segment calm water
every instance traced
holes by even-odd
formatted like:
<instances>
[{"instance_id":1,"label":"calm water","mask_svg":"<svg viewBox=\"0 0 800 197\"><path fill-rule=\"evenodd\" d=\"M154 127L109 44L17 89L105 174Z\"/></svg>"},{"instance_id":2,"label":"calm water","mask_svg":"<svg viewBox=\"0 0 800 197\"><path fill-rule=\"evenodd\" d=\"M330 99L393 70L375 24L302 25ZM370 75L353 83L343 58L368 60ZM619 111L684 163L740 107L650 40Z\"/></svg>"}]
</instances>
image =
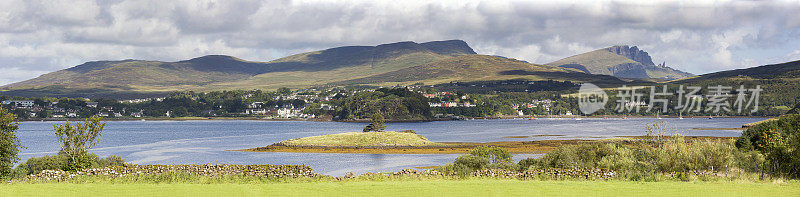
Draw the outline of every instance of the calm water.
<instances>
[{"instance_id":1,"label":"calm water","mask_svg":"<svg viewBox=\"0 0 800 197\"><path fill-rule=\"evenodd\" d=\"M101 156L120 155L129 162L140 164L194 164L217 163L242 164L308 164L319 173L339 176L351 171L356 173L373 172L385 172L418 166L440 165L451 162L459 155L451 154L417 155L351 154L283 153L260 153L225 151L265 146L287 139L352 131L360 131L365 124L358 123L285 121L256 121L232 120L224 121L108 121L99 145L90 151ZM632 119L601 119L585 118L581 120L567 119L447 121L419 123L389 123L387 130L398 130L411 129L433 141L442 142L477 142L558 139L592 139L619 136L644 135L645 125L657 120L642 118ZM21 151L21 157L23 161L30 157L56 154L59 149L53 130L53 125L62 122L22 122L18 134L23 144L28 148ZM743 124L763 120L748 118L719 118L715 119L663 119L670 129L688 136L739 136L741 132L734 130L692 130L692 128L730 128L739 127ZM505 136L535 136L537 135L561 135L526 138L501 138ZM515 155L516 160L537 155Z\"/></svg>"}]
</instances>

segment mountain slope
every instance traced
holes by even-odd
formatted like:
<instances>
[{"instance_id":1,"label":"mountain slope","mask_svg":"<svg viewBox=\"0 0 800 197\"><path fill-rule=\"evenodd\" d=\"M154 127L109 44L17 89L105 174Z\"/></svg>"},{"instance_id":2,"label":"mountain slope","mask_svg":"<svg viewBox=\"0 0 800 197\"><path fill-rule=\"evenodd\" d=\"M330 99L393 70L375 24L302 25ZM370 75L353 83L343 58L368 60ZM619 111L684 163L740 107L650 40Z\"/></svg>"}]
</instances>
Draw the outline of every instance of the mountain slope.
<instances>
[{"instance_id":1,"label":"mountain slope","mask_svg":"<svg viewBox=\"0 0 800 197\"><path fill-rule=\"evenodd\" d=\"M533 64L509 58L485 55L477 55L465 42L458 40L450 40L421 43L402 42L372 46L348 46L297 54L266 62L255 62L242 60L231 56L212 55L174 62L134 60L88 62L74 67L46 74L33 79L0 87L0 95L72 97L122 97L146 94L151 95L165 94L172 91L183 91L187 90L202 91L240 89L276 89L280 87L301 88L316 86L345 85L380 85L413 84L422 83L428 85L453 82L489 81L519 79L526 80L550 80L599 83L625 83L614 76L589 74L575 69Z\"/></svg>"},{"instance_id":2,"label":"mountain slope","mask_svg":"<svg viewBox=\"0 0 800 197\"><path fill-rule=\"evenodd\" d=\"M768 114L782 114L796 106L800 98L800 61L794 61L785 63L761 66L743 69L723 71L701 75L696 77L679 80L671 81L671 84L690 86L698 86L708 91L708 87L717 86L727 86L734 90L742 86L748 89L752 89L759 85L762 90L759 94L759 101L760 109L753 115ZM733 102L732 98L728 101Z\"/></svg>"},{"instance_id":3,"label":"mountain slope","mask_svg":"<svg viewBox=\"0 0 800 197\"><path fill-rule=\"evenodd\" d=\"M768 65L742 69L738 69L705 74L692 78L679 81L695 81L724 78L740 78L763 79L793 78L800 78L800 61L794 61L785 63Z\"/></svg>"},{"instance_id":4,"label":"mountain slope","mask_svg":"<svg viewBox=\"0 0 800 197\"><path fill-rule=\"evenodd\" d=\"M428 63L447 58L475 53L465 42L458 40L448 40L423 43L403 42L373 46L354 46L340 47L294 55L267 62L251 62L228 56L216 55L205 56L183 61L169 62L133 60L88 62L74 67L46 74L36 78L0 87L0 94L13 95L24 95L75 96L97 96L105 93L132 92L163 92L181 90L202 90L252 88L276 88L281 86L298 87L368 76Z\"/></svg>"},{"instance_id":5,"label":"mountain slope","mask_svg":"<svg viewBox=\"0 0 800 197\"><path fill-rule=\"evenodd\" d=\"M590 82L601 81L605 83L611 82L612 83L623 82L620 80L611 76L593 75L584 73L570 69L544 65L536 65L513 59L495 56L483 55L463 55L442 60L431 63L362 78L333 83L337 85L362 84L413 84L417 83L432 84L447 83L456 81L460 82L479 81L506 80L514 79L537 80L550 80Z\"/></svg>"},{"instance_id":6,"label":"mountain slope","mask_svg":"<svg viewBox=\"0 0 800 197\"><path fill-rule=\"evenodd\" d=\"M608 75L625 78L644 78L677 79L694 76L692 74L673 69L664 65L655 65L647 52L640 50L635 46L631 47L622 45L624 46L614 46L585 53L569 57L553 62L546 64L549 65L575 69L583 71L587 73L596 74Z\"/></svg>"}]
</instances>

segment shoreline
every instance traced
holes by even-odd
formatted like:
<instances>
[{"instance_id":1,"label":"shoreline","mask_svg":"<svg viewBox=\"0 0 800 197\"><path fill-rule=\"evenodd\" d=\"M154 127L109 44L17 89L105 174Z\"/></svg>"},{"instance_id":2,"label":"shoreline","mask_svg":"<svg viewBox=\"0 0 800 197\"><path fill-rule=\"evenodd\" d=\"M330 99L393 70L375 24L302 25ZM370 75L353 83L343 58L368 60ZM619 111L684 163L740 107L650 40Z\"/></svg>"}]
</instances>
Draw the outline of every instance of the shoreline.
<instances>
[{"instance_id":1,"label":"shoreline","mask_svg":"<svg viewBox=\"0 0 800 197\"><path fill-rule=\"evenodd\" d=\"M576 139L568 140L549 140L527 141L510 141L488 142L483 143L479 142L437 142L448 146L328 146L286 145L278 143L263 147L234 150L226 150L229 151L252 152L280 152L303 153L336 153L359 154L463 154L467 153L474 148L482 146L491 146L503 148L514 154L542 154L553 150L561 146L583 143L606 142L614 141L633 142L629 139L644 139L648 136L621 136L619 137L595 140ZM721 137L699 136L684 136L686 140L720 139L726 140L730 139L734 139L737 137Z\"/></svg>"},{"instance_id":2,"label":"shoreline","mask_svg":"<svg viewBox=\"0 0 800 197\"><path fill-rule=\"evenodd\" d=\"M266 121L301 121L324 122L338 122L361 123L369 123L369 120L343 120L319 119L315 118L311 119L289 119L271 118L249 117L183 117L179 118L104 118L103 121L185 121L208 120L243 120ZM499 119L528 119L532 117L537 119L542 118L588 118L593 119L616 118L657 118L657 116L628 116L615 115L611 116L517 116L495 117L483 117L467 118L470 119L482 120ZM409 120L386 120L386 123L404 123L423 122L446 121L459 121L465 119L443 118L438 119L422 120L417 119ZM70 121L72 122L85 120L83 118L48 118L44 119L20 119L19 122L62 121ZM714 118L763 118L770 119L776 117L768 116L717 116ZM707 118L711 116L684 116L684 118ZM679 118L675 116L659 116L662 118Z\"/></svg>"}]
</instances>

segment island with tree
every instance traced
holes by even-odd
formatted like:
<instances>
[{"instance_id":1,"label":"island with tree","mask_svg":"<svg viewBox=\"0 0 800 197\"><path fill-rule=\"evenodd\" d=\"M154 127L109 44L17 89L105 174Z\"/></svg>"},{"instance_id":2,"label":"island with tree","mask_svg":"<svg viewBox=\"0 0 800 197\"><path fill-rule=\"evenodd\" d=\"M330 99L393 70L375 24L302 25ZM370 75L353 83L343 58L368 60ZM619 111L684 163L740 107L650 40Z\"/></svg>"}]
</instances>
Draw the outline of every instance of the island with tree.
<instances>
[{"instance_id":1,"label":"island with tree","mask_svg":"<svg viewBox=\"0 0 800 197\"><path fill-rule=\"evenodd\" d=\"M561 145L578 143L583 140L553 140L531 141L511 141L480 143L470 142L433 142L412 130L392 131L385 131L385 121L381 113L377 112L371 115L370 123L363 128L362 132L349 132L285 140L265 147L237 150L251 152L289 152L312 153L354 153L377 154L443 154L466 153L475 148L482 147L502 147L512 153L543 153L551 150Z\"/></svg>"}]
</instances>

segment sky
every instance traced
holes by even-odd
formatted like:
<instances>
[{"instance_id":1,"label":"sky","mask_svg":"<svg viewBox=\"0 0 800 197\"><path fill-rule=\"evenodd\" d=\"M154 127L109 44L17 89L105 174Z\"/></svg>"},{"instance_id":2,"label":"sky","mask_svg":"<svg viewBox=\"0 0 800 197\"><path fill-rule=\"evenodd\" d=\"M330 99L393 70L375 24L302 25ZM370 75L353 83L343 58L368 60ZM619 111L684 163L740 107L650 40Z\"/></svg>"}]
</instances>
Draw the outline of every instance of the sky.
<instances>
[{"instance_id":1,"label":"sky","mask_svg":"<svg viewBox=\"0 0 800 197\"><path fill-rule=\"evenodd\" d=\"M229 55L252 61L267 61L293 54L341 46L372 45L405 41L421 42L457 39L465 40L477 53L503 56L541 64L578 54L615 45L635 45L649 53L657 64L664 62L671 67L697 74L800 60L800 1L512 1L268 1L246 0L136 0L0 0L0 52L0 85L26 80L47 73L71 67L88 61L134 59L166 61L178 61L211 54Z\"/></svg>"}]
</instances>

